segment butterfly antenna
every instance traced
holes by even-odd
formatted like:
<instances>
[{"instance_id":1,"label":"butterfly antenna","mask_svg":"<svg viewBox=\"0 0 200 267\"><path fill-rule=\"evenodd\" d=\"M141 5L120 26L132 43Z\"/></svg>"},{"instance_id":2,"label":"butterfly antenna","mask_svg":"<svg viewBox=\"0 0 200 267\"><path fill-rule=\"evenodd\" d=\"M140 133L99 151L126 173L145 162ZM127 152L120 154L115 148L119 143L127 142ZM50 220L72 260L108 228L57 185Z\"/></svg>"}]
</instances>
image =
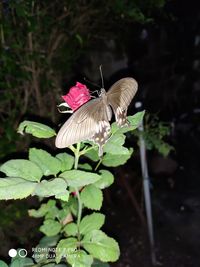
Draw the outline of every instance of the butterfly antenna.
<instances>
[{"instance_id":1,"label":"butterfly antenna","mask_svg":"<svg viewBox=\"0 0 200 267\"><path fill-rule=\"evenodd\" d=\"M85 81L91 84L96 87L100 88L101 87L97 84L93 82L92 82L84 77L84 81Z\"/></svg>"},{"instance_id":2,"label":"butterfly antenna","mask_svg":"<svg viewBox=\"0 0 200 267\"><path fill-rule=\"evenodd\" d=\"M104 82L102 70L102 65L99 66L99 67L101 78L102 84L102 88L104 88Z\"/></svg>"}]
</instances>

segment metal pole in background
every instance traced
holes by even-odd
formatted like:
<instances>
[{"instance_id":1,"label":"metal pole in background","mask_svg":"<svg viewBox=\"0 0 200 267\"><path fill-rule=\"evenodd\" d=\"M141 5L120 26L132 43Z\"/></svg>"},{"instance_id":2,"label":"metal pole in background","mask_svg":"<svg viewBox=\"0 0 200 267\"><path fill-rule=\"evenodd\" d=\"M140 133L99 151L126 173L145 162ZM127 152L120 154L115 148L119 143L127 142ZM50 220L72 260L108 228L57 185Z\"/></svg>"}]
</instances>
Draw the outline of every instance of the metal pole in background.
<instances>
[{"instance_id":1,"label":"metal pole in background","mask_svg":"<svg viewBox=\"0 0 200 267\"><path fill-rule=\"evenodd\" d=\"M157 260L156 262L155 245L154 238L153 223L152 212L151 203L150 186L148 170L147 162L146 151L145 141L143 137L144 128L143 119L139 128L138 128L140 132L139 141L140 154L141 168L143 180L143 186L144 194L145 206L147 221L148 232L150 245L151 254L151 258L153 266L156 266ZM135 105L136 108L139 109L143 106L141 102L136 102Z\"/></svg>"}]
</instances>

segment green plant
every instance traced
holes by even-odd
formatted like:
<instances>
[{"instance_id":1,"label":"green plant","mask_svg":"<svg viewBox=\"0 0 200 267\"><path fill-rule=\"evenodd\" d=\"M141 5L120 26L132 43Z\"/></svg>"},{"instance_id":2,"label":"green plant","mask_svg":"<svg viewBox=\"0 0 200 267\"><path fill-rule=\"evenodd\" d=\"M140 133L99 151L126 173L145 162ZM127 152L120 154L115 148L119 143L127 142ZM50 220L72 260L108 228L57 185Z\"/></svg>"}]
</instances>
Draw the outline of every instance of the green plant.
<instances>
[{"instance_id":1,"label":"green plant","mask_svg":"<svg viewBox=\"0 0 200 267\"><path fill-rule=\"evenodd\" d=\"M110 3L110 5L115 14L119 16L125 20L138 22L143 24L148 23L153 21L152 13L157 9L162 9L164 6L166 1L164 0L147 0L139 1L137 0L133 1L115 0L115 4L113 6L113 2Z\"/></svg>"},{"instance_id":2,"label":"green plant","mask_svg":"<svg viewBox=\"0 0 200 267\"><path fill-rule=\"evenodd\" d=\"M70 81L70 77L74 74L74 67L81 57L89 51L94 49L94 44L108 40L114 40L116 44L122 46L123 52L128 44L121 41L126 39L129 45L130 42L130 30L137 40L138 38L137 33L132 32L138 22L142 24L153 21L156 12L160 12L165 4L166 0L161 0L125 1L119 0L85 1L79 0L75 1L69 0L42 1L34 0L2 0L0 4L0 66L1 70L0 75L0 117L1 121L0 134L2 137L0 142L1 150L1 157L19 149L16 144L19 139L15 136L11 141L10 137L23 117L27 113L49 118L55 122L56 120L56 101L55 97L62 86L63 80Z\"/></svg>"},{"instance_id":3,"label":"green plant","mask_svg":"<svg viewBox=\"0 0 200 267\"><path fill-rule=\"evenodd\" d=\"M144 121L144 131L142 134L143 136L145 141L146 147L149 151L154 149L164 156L167 156L170 152L170 151L174 149L167 141L165 141L167 136L169 136L170 132L170 126L169 124L159 120L158 116L157 115L149 114L145 114ZM132 133L138 138L139 134L141 134L138 129Z\"/></svg>"},{"instance_id":4,"label":"green plant","mask_svg":"<svg viewBox=\"0 0 200 267\"><path fill-rule=\"evenodd\" d=\"M104 147L105 154L99 162L98 151L96 146L87 142L79 143L75 146L70 146L71 153L64 152L59 153L54 156L44 150L36 148L30 148L28 159L15 159L7 161L0 167L0 171L5 173L6 177L0 179L0 199L21 199L32 195L37 196L42 202L39 210L30 210L29 215L36 218L41 217L45 218L39 230L45 235L40 241L37 247L32 252L32 258L22 258L18 257L14 258L10 266L14 267L19 262L20 266L49 266L66 266L81 267L100 266L105 267L107 262L117 261L119 254L119 247L116 241L101 230L105 220L105 216L102 213L98 212L101 208L103 200L102 190L113 183L114 179L112 173L105 167L113 167L125 164L127 160L132 156L133 149L124 147L125 139L125 133L136 129L143 118L144 112L139 112L133 116L129 116L130 127L118 128L115 122L112 125L112 134L109 140ZM19 126L18 131L21 133L28 133L39 138L49 138L56 135L55 131L46 125L30 121L24 121ZM84 213L87 209L96 211L90 214ZM82 163L82 158L87 159L87 163Z\"/></svg>"}]
</instances>

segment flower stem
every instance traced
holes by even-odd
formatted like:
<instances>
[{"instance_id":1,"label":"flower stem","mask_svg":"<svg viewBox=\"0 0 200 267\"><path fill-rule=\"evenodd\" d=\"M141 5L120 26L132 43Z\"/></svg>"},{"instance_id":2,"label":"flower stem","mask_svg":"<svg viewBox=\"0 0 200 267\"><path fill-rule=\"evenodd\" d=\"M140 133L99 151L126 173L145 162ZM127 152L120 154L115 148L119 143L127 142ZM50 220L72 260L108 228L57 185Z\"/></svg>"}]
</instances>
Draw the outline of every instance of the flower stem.
<instances>
[{"instance_id":1,"label":"flower stem","mask_svg":"<svg viewBox=\"0 0 200 267\"><path fill-rule=\"evenodd\" d=\"M75 150L74 149L75 158L74 169L78 169L78 165L80 154L80 143L77 143L77 146Z\"/></svg>"},{"instance_id":2,"label":"flower stem","mask_svg":"<svg viewBox=\"0 0 200 267\"><path fill-rule=\"evenodd\" d=\"M80 242L80 231L79 227L80 229L80 224L82 213L82 204L80 196L78 187L75 187L76 195L77 195L78 205L77 223L78 235L78 241ZM77 170L78 168L78 164L80 155L79 151L80 153L80 143L78 143L74 154L75 154L75 158L74 169Z\"/></svg>"},{"instance_id":3,"label":"flower stem","mask_svg":"<svg viewBox=\"0 0 200 267\"><path fill-rule=\"evenodd\" d=\"M98 168L102 162L103 158L100 158L100 159L97 164L95 168L95 170L96 172Z\"/></svg>"}]
</instances>

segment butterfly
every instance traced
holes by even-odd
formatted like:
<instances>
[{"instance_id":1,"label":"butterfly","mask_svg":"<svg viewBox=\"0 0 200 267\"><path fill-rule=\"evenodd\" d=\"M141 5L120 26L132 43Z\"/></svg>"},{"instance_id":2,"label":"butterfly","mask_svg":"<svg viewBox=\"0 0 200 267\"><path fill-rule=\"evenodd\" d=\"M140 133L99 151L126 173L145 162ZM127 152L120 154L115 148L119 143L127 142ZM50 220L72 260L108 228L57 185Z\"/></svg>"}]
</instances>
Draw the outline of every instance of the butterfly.
<instances>
[{"instance_id":1,"label":"butterfly","mask_svg":"<svg viewBox=\"0 0 200 267\"><path fill-rule=\"evenodd\" d=\"M106 93L104 88L101 89L99 97L91 100L84 104L66 121L57 134L55 144L57 148L64 148L79 142L87 140L92 141L99 146L99 156L101 157L103 154L103 145L107 142L111 135L111 130L110 121L112 117L112 110L114 113L116 122L119 127L128 126L127 115L127 109L137 91L138 85L135 79L129 77L123 78L114 83Z\"/></svg>"}]
</instances>

